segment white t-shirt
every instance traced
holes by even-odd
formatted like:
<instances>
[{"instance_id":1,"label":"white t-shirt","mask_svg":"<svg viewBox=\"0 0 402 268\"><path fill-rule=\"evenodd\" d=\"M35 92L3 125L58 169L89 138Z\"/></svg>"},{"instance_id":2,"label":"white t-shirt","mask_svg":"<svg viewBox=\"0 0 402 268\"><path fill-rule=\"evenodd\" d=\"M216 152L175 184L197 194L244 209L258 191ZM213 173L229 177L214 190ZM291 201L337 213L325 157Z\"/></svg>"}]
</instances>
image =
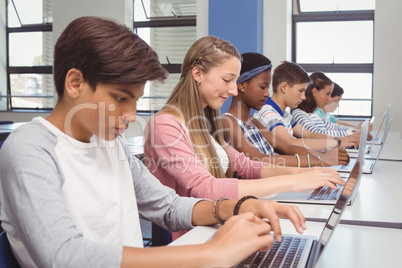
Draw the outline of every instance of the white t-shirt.
<instances>
[{"instance_id":1,"label":"white t-shirt","mask_svg":"<svg viewBox=\"0 0 402 268\"><path fill-rule=\"evenodd\" d=\"M76 225L87 239L133 247L143 247L142 235L139 221L137 203L130 168L122 147L118 140L106 141L94 136L90 143L83 143L69 137L45 119L38 117L37 119L59 138L55 148L56 154L65 177L65 181L62 187L62 191L68 210ZM105 216L99 220L100 214Z\"/></svg>"}]
</instances>

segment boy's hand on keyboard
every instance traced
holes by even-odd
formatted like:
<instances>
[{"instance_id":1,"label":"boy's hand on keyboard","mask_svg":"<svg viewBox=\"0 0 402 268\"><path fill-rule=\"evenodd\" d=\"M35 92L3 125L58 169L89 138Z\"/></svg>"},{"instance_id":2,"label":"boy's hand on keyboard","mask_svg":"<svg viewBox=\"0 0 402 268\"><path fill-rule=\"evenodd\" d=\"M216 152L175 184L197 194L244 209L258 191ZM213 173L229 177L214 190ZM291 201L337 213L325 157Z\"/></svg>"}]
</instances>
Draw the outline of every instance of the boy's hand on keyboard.
<instances>
[{"instance_id":1,"label":"boy's hand on keyboard","mask_svg":"<svg viewBox=\"0 0 402 268\"><path fill-rule=\"evenodd\" d=\"M305 219L303 215L297 206L289 205L282 205L272 200L264 200L248 199L241 205L240 209L240 213L245 212L253 212L257 217L262 218L268 219L269 222L275 235L276 240L281 241L281 230L279 220L279 218L288 218L294 225L296 230L301 234L305 228L306 230Z\"/></svg>"},{"instance_id":2,"label":"boy's hand on keyboard","mask_svg":"<svg viewBox=\"0 0 402 268\"><path fill-rule=\"evenodd\" d=\"M293 187L292 191L304 191L318 188L323 186L327 186L333 189L337 189L337 184L342 186L346 183L340 177L336 170L332 168L310 168L307 172L301 173L293 176Z\"/></svg>"},{"instance_id":3,"label":"boy's hand on keyboard","mask_svg":"<svg viewBox=\"0 0 402 268\"><path fill-rule=\"evenodd\" d=\"M340 137L341 143L340 147L343 148L350 146L354 146L358 147L359 145L360 137L360 133L355 133L344 137Z\"/></svg>"},{"instance_id":4,"label":"boy's hand on keyboard","mask_svg":"<svg viewBox=\"0 0 402 268\"><path fill-rule=\"evenodd\" d=\"M212 239L204 245L212 247L210 251L215 256L221 256L215 260L220 263L213 263L217 267L231 267L239 263L247 257L258 250L265 251L272 247L274 240L273 236L270 234L271 226L261 219L257 217L252 213L248 212L229 218L222 227L217 230Z\"/></svg>"},{"instance_id":5,"label":"boy's hand on keyboard","mask_svg":"<svg viewBox=\"0 0 402 268\"><path fill-rule=\"evenodd\" d=\"M323 162L324 166L328 167L331 166L342 165L346 165L349 163L350 159L349 155L346 151L345 149L340 148L338 149L333 149L329 150L324 153L323 154L319 153L318 154Z\"/></svg>"}]
</instances>

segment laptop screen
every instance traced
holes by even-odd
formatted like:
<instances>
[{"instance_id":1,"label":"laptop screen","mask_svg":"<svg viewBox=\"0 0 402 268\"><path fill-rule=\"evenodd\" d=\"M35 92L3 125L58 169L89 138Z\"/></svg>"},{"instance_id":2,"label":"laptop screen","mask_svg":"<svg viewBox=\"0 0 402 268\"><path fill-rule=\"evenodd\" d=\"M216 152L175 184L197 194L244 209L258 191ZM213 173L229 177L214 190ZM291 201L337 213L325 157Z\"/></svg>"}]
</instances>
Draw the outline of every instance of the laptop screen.
<instances>
[{"instance_id":1,"label":"laptop screen","mask_svg":"<svg viewBox=\"0 0 402 268\"><path fill-rule=\"evenodd\" d=\"M387 129L387 125L389 122L390 115L391 103L389 103L386 110L385 110L382 120L376 134L376 136L372 139L375 140L377 139L382 128L383 123L385 122L386 123L385 126L384 134ZM384 135L383 136L384 138Z\"/></svg>"},{"instance_id":2,"label":"laptop screen","mask_svg":"<svg viewBox=\"0 0 402 268\"><path fill-rule=\"evenodd\" d=\"M390 129L390 128L393 118L390 118L386 123L385 131L383 136L383 140L379 150L378 151L375 161L376 162L377 162L384 147L387 136Z\"/></svg>"},{"instance_id":3,"label":"laptop screen","mask_svg":"<svg viewBox=\"0 0 402 268\"><path fill-rule=\"evenodd\" d=\"M317 261L322 252L322 251L327 244L331 236L333 231L340 220L341 215L348 203L352 195L356 194L356 192L360 183L364 161L364 148L366 144L367 134L368 132L369 120L366 120L362 125L361 135L360 140L358 157L355 164L343 189L341 194L338 199L327 221L319 239L318 245L314 250L319 251L313 255L317 256L315 262Z\"/></svg>"}]
</instances>

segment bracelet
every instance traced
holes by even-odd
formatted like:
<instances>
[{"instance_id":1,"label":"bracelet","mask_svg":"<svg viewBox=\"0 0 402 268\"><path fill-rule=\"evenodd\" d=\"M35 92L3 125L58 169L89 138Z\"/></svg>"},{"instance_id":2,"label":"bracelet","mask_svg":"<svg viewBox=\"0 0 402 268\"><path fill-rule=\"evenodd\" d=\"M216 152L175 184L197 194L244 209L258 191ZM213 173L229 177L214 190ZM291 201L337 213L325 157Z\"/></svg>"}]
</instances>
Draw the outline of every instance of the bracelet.
<instances>
[{"instance_id":1,"label":"bracelet","mask_svg":"<svg viewBox=\"0 0 402 268\"><path fill-rule=\"evenodd\" d=\"M234 208L233 215L237 215L239 214L239 210L242 203L248 199L258 199L258 198L252 195L249 195L245 196L240 199L239 199Z\"/></svg>"},{"instance_id":2,"label":"bracelet","mask_svg":"<svg viewBox=\"0 0 402 268\"><path fill-rule=\"evenodd\" d=\"M336 137L333 139L337 141L337 145L336 148L340 148L340 146L342 141L337 137Z\"/></svg>"},{"instance_id":3,"label":"bracelet","mask_svg":"<svg viewBox=\"0 0 402 268\"><path fill-rule=\"evenodd\" d=\"M300 158L298 154L295 154L296 158L297 158L298 168L300 168Z\"/></svg>"},{"instance_id":4,"label":"bracelet","mask_svg":"<svg viewBox=\"0 0 402 268\"><path fill-rule=\"evenodd\" d=\"M225 200L228 200L228 198L222 197L214 201L213 208L213 213L215 218L219 224L223 225L224 223L225 222L221 220L218 215L218 207L221 202Z\"/></svg>"},{"instance_id":5,"label":"bracelet","mask_svg":"<svg viewBox=\"0 0 402 268\"><path fill-rule=\"evenodd\" d=\"M315 154L313 155L317 157L319 161L318 162L315 166L318 166L320 163L323 168L324 166L324 165L319 155L317 154Z\"/></svg>"},{"instance_id":6,"label":"bracelet","mask_svg":"<svg viewBox=\"0 0 402 268\"><path fill-rule=\"evenodd\" d=\"M310 156L311 155L307 154L308 165L309 169L311 167L310 162Z\"/></svg>"}]
</instances>

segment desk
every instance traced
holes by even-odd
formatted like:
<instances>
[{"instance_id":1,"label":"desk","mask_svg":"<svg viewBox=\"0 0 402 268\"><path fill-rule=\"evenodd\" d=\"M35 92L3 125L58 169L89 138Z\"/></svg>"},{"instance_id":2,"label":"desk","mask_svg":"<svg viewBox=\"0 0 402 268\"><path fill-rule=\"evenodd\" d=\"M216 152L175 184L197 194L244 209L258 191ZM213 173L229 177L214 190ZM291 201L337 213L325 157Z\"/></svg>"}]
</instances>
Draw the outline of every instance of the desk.
<instances>
[{"instance_id":1,"label":"desk","mask_svg":"<svg viewBox=\"0 0 402 268\"><path fill-rule=\"evenodd\" d=\"M402 205L402 195L400 191L402 188L402 163L391 161L377 161L373 174L363 174L361 180L359 191L352 205L347 207L344 212L342 218L347 221L360 221L371 222L376 226L383 227L388 226L402 229L402 213L399 213L399 206ZM318 220L326 220L332 210L333 206L329 205L301 204L296 204L300 209L306 218L312 218Z\"/></svg>"},{"instance_id":2,"label":"desk","mask_svg":"<svg viewBox=\"0 0 402 268\"><path fill-rule=\"evenodd\" d=\"M338 267L348 268L363 267L367 268L376 267L397 267L400 261L399 257L402 246L402 230L357 226L338 224L331 237L316 266L326 268L340 268ZM192 230L170 244L170 246L197 244L205 243L217 230L217 226L208 227L200 226ZM307 222L307 229L303 235L311 235L319 237L323 229L324 223L312 222ZM297 234L289 220L281 220L282 234Z\"/></svg>"},{"instance_id":3,"label":"desk","mask_svg":"<svg viewBox=\"0 0 402 268\"><path fill-rule=\"evenodd\" d=\"M0 127L0 141L4 141L13 130L22 125L26 123L25 122L21 122L19 123L5 124L1 124Z\"/></svg>"},{"instance_id":4,"label":"desk","mask_svg":"<svg viewBox=\"0 0 402 268\"><path fill-rule=\"evenodd\" d=\"M398 138L394 137L391 140L391 137L387 137L383 148L380 154L379 159L381 160L402 161L402 140ZM370 153L369 154L365 154L365 158L368 159L376 159L381 146L382 145L372 145L372 149ZM349 153L350 158L355 158L357 157L357 153Z\"/></svg>"},{"instance_id":5,"label":"desk","mask_svg":"<svg viewBox=\"0 0 402 268\"><path fill-rule=\"evenodd\" d=\"M316 266L320 268L344 267L348 268L363 267L400 267L400 250L402 246L402 214L399 209L402 204L402 195L400 191L402 187L402 163L395 161L386 161L378 160L372 174L363 174L359 190L354 203L346 208L342 215L341 222L350 221L362 221L366 223L375 222L377 227L343 224L338 224L334 231L330 240ZM313 235L319 238L323 227L334 206L326 205L317 205L299 204L298 206L306 217L321 219L321 222L308 221L305 235ZM170 245L200 244L211 238L218 227L197 227L172 243ZM400 140L387 140L382 153L384 153L387 145L390 153L402 157L402 151L395 146ZM293 226L286 220L281 220L282 234L296 234ZM387 226L391 224L393 228L382 228L381 226Z\"/></svg>"},{"instance_id":6,"label":"desk","mask_svg":"<svg viewBox=\"0 0 402 268\"><path fill-rule=\"evenodd\" d=\"M133 154L139 157L143 156L144 152L144 143L145 141L144 136L136 136L134 137L126 138L127 142L127 145Z\"/></svg>"},{"instance_id":7,"label":"desk","mask_svg":"<svg viewBox=\"0 0 402 268\"><path fill-rule=\"evenodd\" d=\"M401 133L397 131L389 131L387 137L387 139L391 139L395 140L397 139L401 139ZM373 137L376 137L377 133L377 131L372 131L371 133ZM384 135L384 131L380 131L378 137L383 137ZM372 144L372 142L368 141L368 144Z\"/></svg>"},{"instance_id":8,"label":"desk","mask_svg":"<svg viewBox=\"0 0 402 268\"><path fill-rule=\"evenodd\" d=\"M348 268L363 267L367 268L388 267L400 267L400 251L402 247L402 230L346 225L340 224L334 231L330 241L324 251L316 266L318 268Z\"/></svg>"}]
</instances>

